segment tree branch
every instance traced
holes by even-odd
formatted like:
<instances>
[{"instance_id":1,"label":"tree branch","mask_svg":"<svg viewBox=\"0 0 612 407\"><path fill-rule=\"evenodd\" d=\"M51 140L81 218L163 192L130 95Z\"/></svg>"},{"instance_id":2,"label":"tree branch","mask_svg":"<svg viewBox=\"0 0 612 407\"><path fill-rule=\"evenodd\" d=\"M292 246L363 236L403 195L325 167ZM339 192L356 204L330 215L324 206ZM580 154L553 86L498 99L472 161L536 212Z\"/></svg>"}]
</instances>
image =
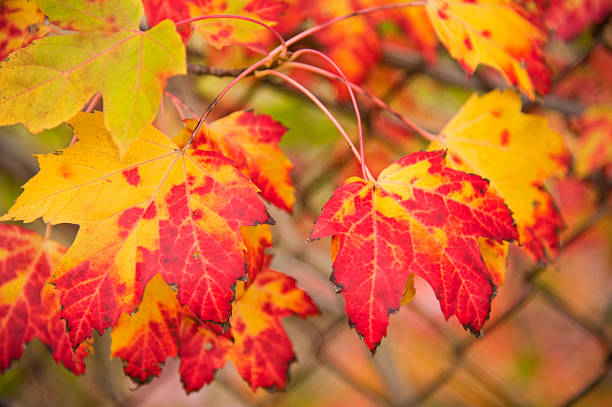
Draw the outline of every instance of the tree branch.
<instances>
[{"instance_id":1,"label":"tree branch","mask_svg":"<svg viewBox=\"0 0 612 407\"><path fill-rule=\"evenodd\" d=\"M196 75L211 75L219 77L236 77L245 69L241 68L226 68L211 66L196 64L188 64L188 73Z\"/></svg>"}]
</instances>

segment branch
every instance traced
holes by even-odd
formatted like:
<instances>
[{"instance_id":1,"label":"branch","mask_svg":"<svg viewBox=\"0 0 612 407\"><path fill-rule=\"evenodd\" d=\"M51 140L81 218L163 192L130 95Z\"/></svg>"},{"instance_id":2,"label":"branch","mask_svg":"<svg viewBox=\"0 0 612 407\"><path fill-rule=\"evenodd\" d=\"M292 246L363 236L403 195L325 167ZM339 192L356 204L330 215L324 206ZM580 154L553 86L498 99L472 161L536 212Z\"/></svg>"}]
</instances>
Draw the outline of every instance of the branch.
<instances>
[{"instance_id":1,"label":"branch","mask_svg":"<svg viewBox=\"0 0 612 407\"><path fill-rule=\"evenodd\" d=\"M466 73L459 65L454 66L444 66L440 64L433 66L429 66L421 55L417 52L402 49L401 51L396 47L388 46L383 52L383 62L391 66L403 69L409 72L421 72L431 77L444 83L458 86L481 93L487 92L496 89L509 87L501 78L498 80L494 79L484 78L480 75L476 74L469 76ZM541 101L532 101L523 99L523 104L527 110L537 106L557 111L566 115L576 115L581 113L584 109L584 105L578 100L561 98L551 93L542 98Z\"/></svg>"},{"instance_id":2,"label":"branch","mask_svg":"<svg viewBox=\"0 0 612 407\"><path fill-rule=\"evenodd\" d=\"M241 68L226 68L211 66L196 64L188 64L187 71L188 69L188 73L196 75L211 75L219 77L236 77L245 69Z\"/></svg>"}]
</instances>

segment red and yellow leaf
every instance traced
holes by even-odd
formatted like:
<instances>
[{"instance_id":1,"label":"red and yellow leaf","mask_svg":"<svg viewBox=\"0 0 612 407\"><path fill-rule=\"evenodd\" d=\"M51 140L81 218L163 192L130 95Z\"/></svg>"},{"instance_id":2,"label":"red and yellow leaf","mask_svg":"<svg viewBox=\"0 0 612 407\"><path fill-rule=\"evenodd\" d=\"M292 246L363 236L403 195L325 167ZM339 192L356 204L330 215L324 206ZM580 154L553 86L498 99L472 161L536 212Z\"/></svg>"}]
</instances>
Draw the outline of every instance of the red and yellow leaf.
<instances>
[{"instance_id":1,"label":"red and yellow leaf","mask_svg":"<svg viewBox=\"0 0 612 407\"><path fill-rule=\"evenodd\" d=\"M272 257L271 255L266 253L267 249L272 247L272 239L270 226L266 224L262 224L253 227L247 226L241 228L241 234L247 250L246 252L247 270L248 279L246 285L248 286L254 280L255 280L259 271L265 268L270 264Z\"/></svg>"},{"instance_id":2,"label":"red and yellow leaf","mask_svg":"<svg viewBox=\"0 0 612 407\"><path fill-rule=\"evenodd\" d=\"M137 312L132 315L122 314L112 332L111 357L118 357L124 360L124 372L138 383L143 384L160 374L163 365L168 357L180 356L181 360L179 371L187 391L196 390L213 380L214 371L224 366L227 352L231 345L231 339L223 335L219 335L208 325L200 323L187 307L181 307L174 292L159 274L149 281Z\"/></svg>"},{"instance_id":3,"label":"red and yellow leaf","mask_svg":"<svg viewBox=\"0 0 612 407\"><path fill-rule=\"evenodd\" d=\"M572 72L557 85L555 91L556 95L571 99L577 99L587 104L612 104L612 68L612 52L604 44L599 44L594 47L590 54L586 64L581 65L572 70Z\"/></svg>"},{"instance_id":4,"label":"red and yellow leaf","mask_svg":"<svg viewBox=\"0 0 612 407\"><path fill-rule=\"evenodd\" d=\"M101 92L104 100L104 122L123 157L130 145L152 121L158 110L166 77L186 72L185 49L171 21L164 21L145 32L138 29L143 10L140 0L99 0L95 2L84 0L39 0L38 4L51 22L65 29L78 31L68 35L51 36L35 41L31 46L15 51L9 59L0 65L0 83L7 84L0 91L0 125L22 123L33 132L53 127L73 117L95 93Z\"/></svg>"},{"instance_id":5,"label":"red and yellow leaf","mask_svg":"<svg viewBox=\"0 0 612 407\"><path fill-rule=\"evenodd\" d=\"M16 50L25 46L36 39L44 36L48 31L50 27L42 25L45 19L45 17L33 1L25 0L2 0L0 3L0 61L5 59L9 54Z\"/></svg>"},{"instance_id":6,"label":"red and yellow leaf","mask_svg":"<svg viewBox=\"0 0 612 407\"><path fill-rule=\"evenodd\" d=\"M3 371L10 366L11 361L20 358L25 344L37 338L49 347L53 354L54 359L76 374L81 374L85 372L84 358L88 356L89 343L83 343L73 350L65 326L65 322L60 319L60 310L59 295L53 287L47 283L52 271L66 251L66 248L27 229L11 225L0 224L0 370Z\"/></svg>"},{"instance_id":7,"label":"red and yellow leaf","mask_svg":"<svg viewBox=\"0 0 612 407\"><path fill-rule=\"evenodd\" d=\"M297 315L304 318L318 314L317 308L307 294L296 286L296 280L282 273L269 269L264 269L259 272L257 277L244 293L234 304L230 322L235 343L230 352L230 357L241 375L251 386L254 390L259 387L281 389L285 387L289 365L295 357L290 340L285 331L281 321L283 317Z\"/></svg>"},{"instance_id":8,"label":"red and yellow leaf","mask_svg":"<svg viewBox=\"0 0 612 407\"><path fill-rule=\"evenodd\" d=\"M542 186L549 177L561 177L568 171L569 155L559 134L549 128L546 119L540 116L521 113L521 103L519 95L513 91L494 91L482 96L473 95L442 131L437 141L430 145L430 150L448 149L447 161L449 166L459 170L476 173L488 179L492 187L504 200L512 212L519 234L519 240L530 252L536 260L543 261L556 254L559 247L559 233L564 225L550 194Z\"/></svg>"},{"instance_id":9,"label":"red and yellow leaf","mask_svg":"<svg viewBox=\"0 0 612 407\"><path fill-rule=\"evenodd\" d=\"M56 153L38 156L41 171L24 186L24 191L4 219L17 219L29 222L39 217L52 224L71 223L80 225L76 239L53 276L61 297L62 317L68 320L72 344L79 343L96 329L100 331L115 324L121 312L130 313L139 303L147 282L156 274L161 274L165 281L178 287L178 299L203 320L225 322L229 318L236 280L245 276L244 255L245 247L240 232L241 227L271 221L257 193L257 188L233 166L233 162L216 152L197 149L185 149L151 126L135 141L122 160L109 132L104 127L101 113L80 113L70 122L79 140L72 146Z\"/></svg>"},{"instance_id":10,"label":"red and yellow leaf","mask_svg":"<svg viewBox=\"0 0 612 407\"><path fill-rule=\"evenodd\" d=\"M139 383L144 383L161 373L161 366L168 357L176 356L178 347L177 339L180 322L183 316L176 295L165 282L160 275L156 275L150 281L145 290L142 301L137 312L132 315L122 314L112 332L111 357L119 357L125 361L124 370L126 374Z\"/></svg>"},{"instance_id":11,"label":"red and yellow leaf","mask_svg":"<svg viewBox=\"0 0 612 407\"><path fill-rule=\"evenodd\" d=\"M509 83L517 86L533 100L535 89L544 95L549 89L551 72L543 60L542 47L547 37L543 30L520 13L519 6L511 0L475 0L471 1L449 0L427 0L425 8L440 40L447 48L452 56L458 60L468 73L472 73L479 64L485 64L499 71Z\"/></svg>"},{"instance_id":12,"label":"red and yellow leaf","mask_svg":"<svg viewBox=\"0 0 612 407\"><path fill-rule=\"evenodd\" d=\"M370 68L378 61L380 54L380 45L377 33L373 26L369 23L366 17L360 16L345 21L341 21L315 34L316 39L326 47L325 53L338 64L349 81L359 84L364 80ZM351 0L340 0L336 1L319 1L315 2L305 1L302 7L308 7L308 14L318 23L324 23L334 18L349 14L359 8L357 4ZM345 84L336 84L337 88L341 93L345 92Z\"/></svg>"},{"instance_id":13,"label":"red and yellow leaf","mask_svg":"<svg viewBox=\"0 0 612 407\"><path fill-rule=\"evenodd\" d=\"M145 383L161 374L161 366L168 357L180 357L181 361L179 370L186 392L195 391L213 380L215 371L223 367L232 344L231 333L223 334L220 326L209 323L201 323L188 307L182 307L176 298L176 294L163 279L160 275L156 275L148 283L137 312L131 315L125 313L121 315L111 334L112 339L111 356L121 358L124 362L124 372L139 384ZM269 256L264 253L264 249L271 246L270 226L263 224L253 227L242 226L241 231L247 250L247 263L249 278L253 279L262 267L270 261Z\"/></svg>"},{"instance_id":14,"label":"red and yellow leaf","mask_svg":"<svg viewBox=\"0 0 612 407\"><path fill-rule=\"evenodd\" d=\"M294 314L305 317L317 314L317 310L308 295L297 287L294 279L283 274L266 268L259 271L258 276L234 304L230 322L233 329L224 334L219 325L201 322L190 312L188 307L181 307L174 292L158 274L149 281L141 305L134 315L123 314L113 329L111 355L123 359L125 372L138 383L144 383L161 373L161 366L168 357L181 357L179 372L186 391L195 391L213 380L215 371L223 367L228 359L233 361L241 375L254 389L261 387L282 389L286 383L289 365L295 358L291 343L281 323L281 318Z\"/></svg>"},{"instance_id":15,"label":"red and yellow leaf","mask_svg":"<svg viewBox=\"0 0 612 407\"><path fill-rule=\"evenodd\" d=\"M238 168L258 186L264 199L287 211L291 212L295 200L294 189L290 176L292 165L278 145L286 130L285 126L266 115L258 115L250 111L242 111L233 113L206 126L196 136L192 145L196 148L216 150L235 161ZM197 122L193 120L185 120L185 134L191 134Z\"/></svg>"},{"instance_id":16,"label":"red and yellow leaf","mask_svg":"<svg viewBox=\"0 0 612 407\"><path fill-rule=\"evenodd\" d=\"M596 105L588 108L579 118L575 119L573 124L575 128L580 135L576 141L573 149L574 157L574 171L581 177L585 177L596 171L608 168L612 168L612 105Z\"/></svg>"},{"instance_id":17,"label":"red and yellow leaf","mask_svg":"<svg viewBox=\"0 0 612 407\"><path fill-rule=\"evenodd\" d=\"M432 286L446 318L455 315L466 328L478 332L488 318L491 300L495 293L492 277L481 258L477 238L486 237L499 241L518 238L509 210L500 198L492 192L487 181L477 176L446 168L443 152L411 153L383 170L376 181L366 181L357 177L350 178L334 194L324 207L321 216L317 219L312 235L313 240L330 235L338 236L335 249L337 253L333 266L332 280L345 296L345 309L350 322L363 337L370 350L374 350L386 333L389 314L398 310L409 275L413 273L423 278Z\"/></svg>"},{"instance_id":18,"label":"red and yellow leaf","mask_svg":"<svg viewBox=\"0 0 612 407\"><path fill-rule=\"evenodd\" d=\"M166 19L177 22L190 18L190 7L199 7L203 8L211 1L207 0L143 0L144 11L147 18L148 25L152 26L156 25ZM186 24L176 27L177 31L181 36L184 43L187 43L192 33L191 25Z\"/></svg>"},{"instance_id":19,"label":"red and yellow leaf","mask_svg":"<svg viewBox=\"0 0 612 407\"><path fill-rule=\"evenodd\" d=\"M207 14L225 14L238 15L252 18L274 27L289 5L283 0L211 0L203 4L192 2L188 3L189 12L191 17L195 17ZM232 19L216 19L214 20L203 20L194 23L194 30L203 37L206 43L218 49L233 44L241 44L249 46L259 47L262 37L267 38L268 33L263 27L248 21Z\"/></svg>"},{"instance_id":20,"label":"red and yellow leaf","mask_svg":"<svg viewBox=\"0 0 612 407\"><path fill-rule=\"evenodd\" d=\"M227 360L228 353L232 346L231 336L222 334L220 327L211 323L202 324L193 318L185 317L182 321L180 330L179 339L180 344L179 351L180 362L179 373L185 389L188 392L197 391L204 385L211 382L213 380L215 372L223 367Z\"/></svg>"}]
</instances>

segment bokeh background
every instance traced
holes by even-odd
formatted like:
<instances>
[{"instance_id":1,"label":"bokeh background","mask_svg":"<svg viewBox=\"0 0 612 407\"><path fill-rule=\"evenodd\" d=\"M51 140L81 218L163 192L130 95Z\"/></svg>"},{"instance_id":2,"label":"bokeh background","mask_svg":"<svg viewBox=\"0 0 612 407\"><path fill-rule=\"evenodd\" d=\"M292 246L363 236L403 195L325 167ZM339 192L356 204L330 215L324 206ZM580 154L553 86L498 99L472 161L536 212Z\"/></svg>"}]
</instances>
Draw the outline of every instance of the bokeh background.
<instances>
[{"instance_id":1,"label":"bokeh background","mask_svg":"<svg viewBox=\"0 0 612 407\"><path fill-rule=\"evenodd\" d=\"M571 171L565 179L551 179L547 184L566 222L561 253L548 265L535 265L520 247L511 248L506 281L493 302L491 316L480 339L463 330L455 318L445 322L431 288L417 278L415 299L390 318L389 333L373 356L347 322L343 299L328 280L331 270L329 239L306 243L316 216L335 188L348 176L360 174L358 166L336 129L308 99L279 81L248 78L237 85L214 110L211 119L245 108L270 115L289 129L281 145L294 164L292 176L297 189L297 205L292 215L270 208L275 223L272 267L291 275L313 297L322 315L306 320L287 318L284 322L297 354L288 387L282 392L252 391L229 362L217 375L215 381L198 392L186 396L181 387L177 360L168 360L160 377L139 388L123 375L121 361L109 358L110 334L96 337L85 375L77 378L55 363L43 345L36 340L27 346L24 356L0 377L0 406L273 406L498 406L612 406L612 339L612 266L611 163L586 174ZM382 20L375 28L385 35L380 62L368 67L362 86L431 132L438 132L474 91L479 93L505 86L497 74L483 67L471 78L439 47L434 66L411 43L398 41L391 24ZM534 102L525 100L524 111L546 115L551 126L562 133L573 153L580 133L575 119L592 104L612 104L612 25L607 17L570 41L553 40L546 49L546 57L555 72L551 94ZM5 212L20 192L20 186L38 170L33 154L53 151L66 146L73 135L66 125L33 136L20 126L0 128L0 212ZM198 64L237 68L246 66L257 57L236 46L219 51L208 48L197 38L190 42L191 75L171 79L167 89L199 115L231 78L195 74ZM403 127L394 117L362 97L358 98L364 119L367 162L375 174L402 155L427 147L427 142ZM351 135L357 135L354 116L340 87L309 74L293 74L322 99ZM156 125L171 134L181 127L172 96L164 99L164 124L159 117ZM69 245L77 231L69 225L54 227L53 238ZM42 222L27 226L42 231ZM309 45L321 47L315 38ZM608 129L612 144L612 123Z\"/></svg>"}]
</instances>

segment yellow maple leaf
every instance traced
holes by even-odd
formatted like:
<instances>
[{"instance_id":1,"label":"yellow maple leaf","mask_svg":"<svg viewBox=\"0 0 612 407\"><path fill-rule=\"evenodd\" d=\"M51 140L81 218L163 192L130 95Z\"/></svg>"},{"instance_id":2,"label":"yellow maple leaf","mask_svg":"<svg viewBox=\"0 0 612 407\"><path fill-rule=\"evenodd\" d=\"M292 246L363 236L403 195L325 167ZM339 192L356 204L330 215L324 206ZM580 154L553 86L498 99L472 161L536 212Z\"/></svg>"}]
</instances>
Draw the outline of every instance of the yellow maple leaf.
<instances>
[{"instance_id":1,"label":"yellow maple leaf","mask_svg":"<svg viewBox=\"0 0 612 407\"><path fill-rule=\"evenodd\" d=\"M480 63L493 67L501 73L507 81L517 86L531 98L534 99L534 89L545 94L548 90L551 72L542 59L541 47L546 40L546 33L531 22L519 12L518 6L510 0L474 0L470 1L448 0L426 0L426 10L440 40L468 72L472 73Z\"/></svg>"},{"instance_id":2,"label":"yellow maple leaf","mask_svg":"<svg viewBox=\"0 0 612 407\"><path fill-rule=\"evenodd\" d=\"M438 139L429 146L430 150L448 149L447 161L449 166L459 170L477 173L489 180L494 190L503 198L513 214L519 233L519 241L539 260L544 261L559 248L558 233L563 224L550 195L542 186L548 178L564 176L568 168L569 156L561 136L549 128L545 118L535 115L521 113L521 103L519 95L512 90L500 91L495 90L483 96L473 95L442 131Z\"/></svg>"}]
</instances>

